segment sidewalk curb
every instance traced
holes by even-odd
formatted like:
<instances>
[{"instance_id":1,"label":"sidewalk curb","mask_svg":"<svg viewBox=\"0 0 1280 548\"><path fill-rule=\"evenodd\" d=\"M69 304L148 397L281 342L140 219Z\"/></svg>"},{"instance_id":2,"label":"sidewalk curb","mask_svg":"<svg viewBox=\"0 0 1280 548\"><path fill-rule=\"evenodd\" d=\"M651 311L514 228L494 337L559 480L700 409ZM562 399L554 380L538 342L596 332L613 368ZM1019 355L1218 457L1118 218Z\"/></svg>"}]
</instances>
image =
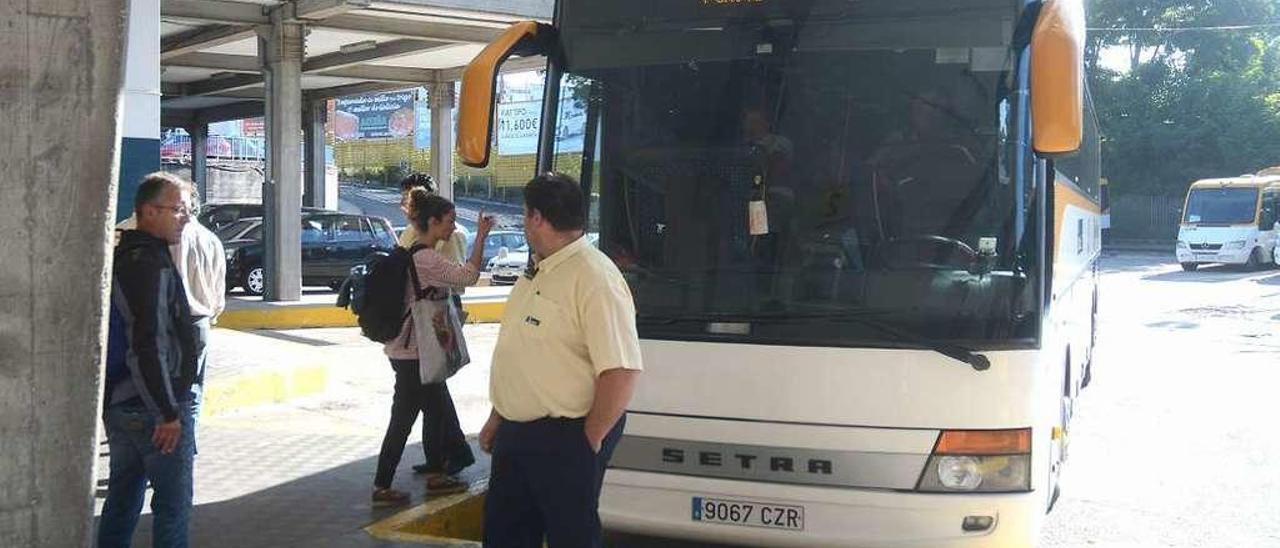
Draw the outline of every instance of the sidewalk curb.
<instances>
[{"instance_id":1,"label":"sidewalk curb","mask_svg":"<svg viewBox=\"0 0 1280 548\"><path fill-rule=\"evenodd\" d=\"M354 327L358 325L356 318L349 310L328 304L274 304L227 310L218 319L217 327L238 330L267 329L287 329L329 327ZM464 301L463 308L469 314L468 323L500 323L506 304L506 299L486 299L483 300Z\"/></svg>"},{"instance_id":2,"label":"sidewalk curb","mask_svg":"<svg viewBox=\"0 0 1280 548\"><path fill-rule=\"evenodd\" d=\"M480 482L468 492L432 499L368 526L364 530L377 539L395 542L407 542L454 547L479 547L483 534L483 516L487 482Z\"/></svg>"},{"instance_id":3,"label":"sidewalk curb","mask_svg":"<svg viewBox=\"0 0 1280 548\"><path fill-rule=\"evenodd\" d=\"M235 375L225 379L211 379L203 394L202 415L210 416L323 393L327 390L329 377L328 366L313 365L273 368L263 371Z\"/></svg>"}]
</instances>

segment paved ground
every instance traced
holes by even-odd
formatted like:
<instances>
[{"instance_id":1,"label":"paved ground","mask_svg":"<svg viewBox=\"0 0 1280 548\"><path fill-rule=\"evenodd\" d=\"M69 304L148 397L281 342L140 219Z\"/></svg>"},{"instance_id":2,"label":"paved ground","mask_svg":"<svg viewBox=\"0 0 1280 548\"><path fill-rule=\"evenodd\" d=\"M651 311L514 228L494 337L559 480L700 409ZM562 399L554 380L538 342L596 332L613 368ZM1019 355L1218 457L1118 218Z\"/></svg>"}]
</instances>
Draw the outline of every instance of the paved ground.
<instances>
[{"instance_id":1,"label":"paved ground","mask_svg":"<svg viewBox=\"0 0 1280 548\"><path fill-rule=\"evenodd\" d=\"M1280 546L1280 439L1275 435L1276 388L1280 383L1280 270L1249 273L1218 266L1187 274L1164 256L1121 255L1107 258L1101 296L1098 367L1076 414L1066 488L1045 529L1043 546L1186 546L1227 547Z\"/></svg>"},{"instance_id":2,"label":"paved ground","mask_svg":"<svg viewBox=\"0 0 1280 548\"><path fill-rule=\"evenodd\" d=\"M1063 498L1048 519L1042 541L1045 547L1135 546L1280 547L1280 440L1274 429L1275 386L1280 385L1280 331L1280 271L1249 273L1218 267L1185 274L1165 256L1128 254L1106 257L1101 298L1099 346L1093 384L1085 392L1073 426L1072 454ZM359 529L377 517L366 504L378 444L387 420L392 377L376 346L362 340L353 329L317 329L250 334L303 346L346 364L331 373L331 392L326 396L207 420L201 425L194 546L378 546ZM495 325L469 326L467 333L476 360L450 383L466 432L477 433L487 413L488 355L498 329ZM421 489L403 469L422 457L417 445L408 448L396 486ZM691 546L666 540L614 537L614 546Z\"/></svg>"},{"instance_id":3,"label":"paved ground","mask_svg":"<svg viewBox=\"0 0 1280 548\"><path fill-rule=\"evenodd\" d=\"M379 446L388 418L394 377L380 346L363 339L355 328L244 332L213 331L210 381L298 354L322 356L330 366L330 391L323 396L205 418L199 426L192 547L227 547L397 546L375 540L361 529L402 509L373 511L368 503ZM465 329L475 360L449 382L465 431L473 437L488 415L488 360L497 331L497 325L473 325ZM425 487L408 467L423 461L420 429L415 429L395 480L396 487L413 493L413 503L424 501ZM487 459L476 449L482 461L463 475L469 480L482 480L487 477ZM149 547L149 519L146 515L135 537L135 546ZM106 445L99 463L100 477L107 471ZM97 503L99 513L106 481L100 479Z\"/></svg>"}]
</instances>

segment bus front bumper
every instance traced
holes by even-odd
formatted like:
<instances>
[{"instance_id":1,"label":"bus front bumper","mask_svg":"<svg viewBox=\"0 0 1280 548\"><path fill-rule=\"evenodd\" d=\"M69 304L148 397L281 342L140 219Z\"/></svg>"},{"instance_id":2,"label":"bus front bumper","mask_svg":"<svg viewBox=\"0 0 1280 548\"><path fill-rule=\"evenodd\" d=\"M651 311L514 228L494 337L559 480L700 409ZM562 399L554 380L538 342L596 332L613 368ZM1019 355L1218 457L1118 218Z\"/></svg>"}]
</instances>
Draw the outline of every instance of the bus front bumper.
<instances>
[{"instance_id":1,"label":"bus front bumper","mask_svg":"<svg viewBox=\"0 0 1280 548\"><path fill-rule=\"evenodd\" d=\"M1179 246L1176 251L1178 263L1194 263L1198 264L1209 263L1232 264L1243 264L1247 263L1252 252L1252 248L1230 249L1222 249L1211 251L1199 251Z\"/></svg>"},{"instance_id":2,"label":"bus front bumper","mask_svg":"<svg viewBox=\"0 0 1280 548\"><path fill-rule=\"evenodd\" d=\"M600 503L600 515L606 529L640 535L759 546L813 546L927 548L1035 546L1047 501L1041 493L993 494L925 494L877 490L819 487L680 476L623 470L608 470ZM779 529L755 526L712 523L698 519L695 498L760 503L789 508L802 508L802 529ZM994 520L988 530L967 532L961 527L967 516L988 516Z\"/></svg>"}]
</instances>

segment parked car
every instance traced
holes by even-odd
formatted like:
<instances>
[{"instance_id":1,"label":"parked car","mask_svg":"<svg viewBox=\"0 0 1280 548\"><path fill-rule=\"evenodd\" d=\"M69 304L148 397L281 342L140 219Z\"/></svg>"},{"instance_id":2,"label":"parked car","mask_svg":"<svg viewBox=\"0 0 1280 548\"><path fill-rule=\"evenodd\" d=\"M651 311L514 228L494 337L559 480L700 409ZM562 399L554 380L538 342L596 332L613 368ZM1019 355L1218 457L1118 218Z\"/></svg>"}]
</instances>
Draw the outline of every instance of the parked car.
<instances>
[{"instance_id":1,"label":"parked car","mask_svg":"<svg viewBox=\"0 0 1280 548\"><path fill-rule=\"evenodd\" d=\"M250 217L248 218L240 219L222 226L214 231L215 234L223 243L238 240L257 240L261 239L262 224L262 217Z\"/></svg>"},{"instance_id":2,"label":"parked car","mask_svg":"<svg viewBox=\"0 0 1280 548\"><path fill-rule=\"evenodd\" d=\"M200 208L200 212L196 219L199 223L216 232L222 228L241 219L259 217L264 217L264 208L263 204L245 203L219 203L215 204L206 204ZM325 209L308 207L303 207L302 212L333 212Z\"/></svg>"},{"instance_id":3,"label":"parked car","mask_svg":"<svg viewBox=\"0 0 1280 548\"><path fill-rule=\"evenodd\" d=\"M329 211L311 211L302 215L302 285L323 285L336 289L348 275L352 267L364 261L374 253L391 251L397 245L391 225L384 217L345 214ZM242 238L224 241L227 263L227 290L242 286L249 294L262 295L265 285L261 218L245 219L251 223L240 231Z\"/></svg>"},{"instance_id":4,"label":"parked car","mask_svg":"<svg viewBox=\"0 0 1280 548\"><path fill-rule=\"evenodd\" d=\"M496 285L507 285L514 284L527 267L528 259L528 244L505 253L501 252L486 263L486 270L491 274L491 284Z\"/></svg>"},{"instance_id":5,"label":"parked car","mask_svg":"<svg viewBox=\"0 0 1280 548\"><path fill-rule=\"evenodd\" d=\"M495 285L507 285L514 284L525 270L529 259L528 253L529 249L527 244L513 250L509 250L504 253L502 249L490 260L486 264L486 269L491 273L491 282ZM586 237L591 244L598 246L599 233L587 233Z\"/></svg>"},{"instance_id":6,"label":"parked car","mask_svg":"<svg viewBox=\"0 0 1280 548\"><path fill-rule=\"evenodd\" d=\"M526 244L524 231L506 230L497 230L492 232L487 236L481 262L480 264L485 266L487 270L493 258L499 255L500 251L505 248L508 252L523 248ZM471 248L474 244L473 237L469 237L467 255L469 256Z\"/></svg>"}]
</instances>

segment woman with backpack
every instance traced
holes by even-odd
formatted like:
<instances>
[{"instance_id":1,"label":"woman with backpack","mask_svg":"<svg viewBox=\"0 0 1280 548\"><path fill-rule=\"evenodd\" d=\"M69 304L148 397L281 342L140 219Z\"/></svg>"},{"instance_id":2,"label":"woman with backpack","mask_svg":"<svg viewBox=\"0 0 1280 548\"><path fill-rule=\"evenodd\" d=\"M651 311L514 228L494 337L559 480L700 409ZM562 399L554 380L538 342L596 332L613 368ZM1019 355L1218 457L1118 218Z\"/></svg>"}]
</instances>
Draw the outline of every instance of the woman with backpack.
<instances>
[{"instance_id":1,"label":"woman with backpack","mask_svg":"<svg viewBox=\"0 0 1280 548\"><path fill-rule=\"evenodd\" d=\"M396 376L391 416L380 452L372 499L374 506L388 506L408 503L409 494L391 488L393 478L414 423L419 413L424 414L424 442L428 456L426 479L428 495L462 492L469 487L454 475L474 463L474 456L461 428L454 405L445 382L422 384L414 328L430 329L431 325L416 327L411 317L405 322L398 336L384 344L384 353L388 356ZM437 243L448 240L455 230L455 205L446 199L419 188L408 193L411 224L417 233L416 243L412 248L412 263L423 288L457 289L475 284L479 277L485 237L493 227L494 220L481 214L475 246L465 264L459 264L435 250ZM411 283L405 287L406 310L417 297Z\"/></svg>"}]
</instances>

